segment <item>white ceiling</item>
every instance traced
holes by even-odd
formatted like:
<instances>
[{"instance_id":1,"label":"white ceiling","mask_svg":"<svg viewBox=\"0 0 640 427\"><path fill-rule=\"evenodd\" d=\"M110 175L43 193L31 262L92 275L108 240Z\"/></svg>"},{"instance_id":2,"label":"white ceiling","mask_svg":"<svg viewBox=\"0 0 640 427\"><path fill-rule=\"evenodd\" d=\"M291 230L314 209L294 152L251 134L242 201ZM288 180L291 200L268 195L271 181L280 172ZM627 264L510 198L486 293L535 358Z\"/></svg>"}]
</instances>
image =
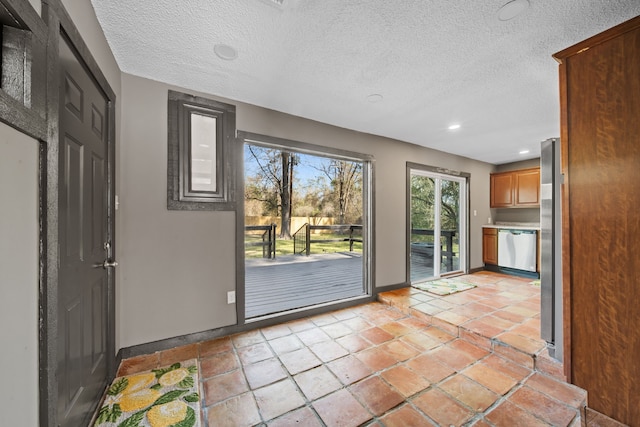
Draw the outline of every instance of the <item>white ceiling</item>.
<instances>
[{"instance_id":1,"label":"white ceiling","mask_svg":"<svg viewBox=\"0 0 640 427\"><path fill-rule=\"evenodd\" d=\"M499 21L497 11L509 0L285 0L280 7L267 0L91 0L118 63L123 72L288 113L338 126L396 139L495 164L539 157L540 141L559 134L558 65L550 55L640 14L640 0L529 0L528 10L510 21ZM215 44L232 45L239 54L234 61L222 60L213 53ZM373 104L367 98L374 93L384 97ZM452 122L462 125L458 131L447 130ZM530 154L518 154L528 148Z\"/></svg>"}]
</instances>

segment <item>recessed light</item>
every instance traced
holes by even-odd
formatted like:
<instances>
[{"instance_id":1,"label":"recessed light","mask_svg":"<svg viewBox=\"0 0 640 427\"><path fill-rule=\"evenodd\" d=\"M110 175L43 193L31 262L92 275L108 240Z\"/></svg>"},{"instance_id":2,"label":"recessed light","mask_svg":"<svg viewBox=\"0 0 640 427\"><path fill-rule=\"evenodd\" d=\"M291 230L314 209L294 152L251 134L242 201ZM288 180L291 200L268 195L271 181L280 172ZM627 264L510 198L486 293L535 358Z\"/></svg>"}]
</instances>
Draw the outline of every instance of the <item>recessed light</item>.
<instances>
[{"instance_id":1,"label":"recessed light","mask_svg":"<svg viewBox=\"0 0 640 427\"><path fill-rule=\"evenodd\" d=\"M461 128L461 125L459 124L453 124L448 127L449 130L456 130Z\"/></svg>"},{"instance_id":2,"label":"recessed light","mask_svg":"<svg viewBox=\"0 0 640 427\"><path fill-rule=\"evenodd\" d=\"M224 60L233 60L237 58L238 54L237 50L230 45L222 44L216 44L214 47L214 51L216 55L220 58Z\"/></svg>"},{"instance_id":3,"label":"recessed light","mask_svg":"<svg viewBox=\"0 0 640 427\"><path fill-rule=\"evenodd\" d=\"M366 97L369 103L375 103L379 102L383 100L383 96L380 94L372 94Z\"/></svg>"},{"instance_id":4,"label":"recessed light","mask_svg":"<svg viewBox=\"0 0 640 427\"><path fill-rule=\"evenodd\" d=\"M527 154L531 151L529 150L522 150L518 153L522 155Z\"/></svg>"},{"instance_id":5,"label":"recessed light","mask_svg":"<svg viewBox=\"0 0 640 427\"><path fill-rule=\"evenodd\" d=\"M529 0L514 0L507 3L500 8L498 12L498 19L501 21L507 21L512 19L519 15L526 10L529 6Z\"/></svg>"}]
</instances>

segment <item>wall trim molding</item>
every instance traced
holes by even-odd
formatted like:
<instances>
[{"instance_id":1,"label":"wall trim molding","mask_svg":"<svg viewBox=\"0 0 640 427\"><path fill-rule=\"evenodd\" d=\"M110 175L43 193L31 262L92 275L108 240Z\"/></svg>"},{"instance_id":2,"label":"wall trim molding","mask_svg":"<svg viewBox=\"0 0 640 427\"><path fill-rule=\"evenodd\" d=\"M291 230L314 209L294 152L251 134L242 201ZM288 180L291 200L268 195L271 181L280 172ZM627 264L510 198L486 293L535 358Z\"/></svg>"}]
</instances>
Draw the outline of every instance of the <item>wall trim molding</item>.
<instances>
[{"instance_id":1,"label":"wall trim molding","mask_svg":"<svg viewBox=\"0 0 640 427\"><path fill-rule=\"evenodd\" d=\"M252 321L242 324L231 325L200 332L183 335L127 347L121 348L118 353L119 363L123 360L134 357L152 354L156 352L171 349L177 347L215 339L240 333L301 319L363 304L376 301L378 296L365 296L347 301L346 301L282 315Z\"/></svg>"}]
</instances>

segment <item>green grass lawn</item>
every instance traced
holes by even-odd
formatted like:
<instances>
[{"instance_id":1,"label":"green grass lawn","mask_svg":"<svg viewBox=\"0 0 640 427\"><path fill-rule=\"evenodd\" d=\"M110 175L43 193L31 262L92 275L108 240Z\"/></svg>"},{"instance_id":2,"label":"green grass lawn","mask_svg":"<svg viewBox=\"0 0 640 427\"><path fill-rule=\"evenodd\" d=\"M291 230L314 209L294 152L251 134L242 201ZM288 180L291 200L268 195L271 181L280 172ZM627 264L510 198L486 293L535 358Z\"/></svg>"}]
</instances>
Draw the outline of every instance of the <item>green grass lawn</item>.
<instances>
[{"instance_id":1,"label":"green grass lawn","mask_svg":"<svg viewBox=\"0 0 640 427\"><path fill-rule=\"evenodd\" d=\"M320 235L311 235L312 242L310 248L311 254L333 253L340 252L349 252L349 241L316 243L312 240L318 240L341 239L348 238L348 235L326 234ZM277 238L276 241L276 257L282 255L291 255L294 253L293 248L294 244L293 240L286 240ZM264 254L261 246L245 246L245 258L261 258ZM245 235L245 242L260 242L261 238L256 235ZM354 242L353 247L354 252L362 253L362 243L358 242Z\"/></svg>"},{"instance_id":2,"label":"green grass lawn","mask_svg":"<svg viewBox=\"0 0 640 427\"><path fill-rule=\"evenodd\" d=\"M334 242L318 243L312 242L310 249L312 254L332 253L349 251L349 241L341 241L339 242ZM293 254L293 240L287 240L276 238L276 256ZM262 246L245 246L245 258L261 258L263 255ZM348 238L348 235L334 234L319 234L310 236L312 240L318 240L341 239ZM261 242L260 236L256 234L255 235L245 234L245 242ZM429 236L417 236L422 238L413 238L414 242L433 242L433 237ZM354 252L362 253L362 243L358 242L354 242L353 249ZM459 247L458 243L454 241L453 246L453 252L459 257ZM430 239L423 237L430 237Z\"/></svg>"}]
</instances>

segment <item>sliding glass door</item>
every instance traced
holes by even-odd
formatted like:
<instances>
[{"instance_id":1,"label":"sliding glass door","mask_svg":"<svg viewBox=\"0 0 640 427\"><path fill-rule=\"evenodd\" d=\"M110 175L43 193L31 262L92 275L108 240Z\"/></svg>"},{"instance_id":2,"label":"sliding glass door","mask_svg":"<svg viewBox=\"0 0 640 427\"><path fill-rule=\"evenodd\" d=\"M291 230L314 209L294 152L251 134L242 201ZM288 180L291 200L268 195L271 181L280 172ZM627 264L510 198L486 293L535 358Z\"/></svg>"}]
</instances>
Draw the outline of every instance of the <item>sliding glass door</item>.
<instances>
[{"instance_id":1,"label":"sliding glass door","mask_svg":"<svg viewBox=\"0 0 640 427\"><path fill-rule=\"evenodd\" d=\"M371 293L370 274L371 163L366 156L253 134L241 134L244 141L244 281L245 319L260 319L266 316L276 316L342 301L364 298Z\"/></svg>"},{"instance_id":2,"label":"sliding glass door","mask_svg":"<svg viewBox=\"0 0 640 427\"><path fill-rule=\"evenodd\" d=\"M464 271L466 263L466 228L467 194L466 177L444 174L416 168L409 168L409 208L409 257L408 266L410 282L414 283Z\"/></svg>"}]
</instances>

